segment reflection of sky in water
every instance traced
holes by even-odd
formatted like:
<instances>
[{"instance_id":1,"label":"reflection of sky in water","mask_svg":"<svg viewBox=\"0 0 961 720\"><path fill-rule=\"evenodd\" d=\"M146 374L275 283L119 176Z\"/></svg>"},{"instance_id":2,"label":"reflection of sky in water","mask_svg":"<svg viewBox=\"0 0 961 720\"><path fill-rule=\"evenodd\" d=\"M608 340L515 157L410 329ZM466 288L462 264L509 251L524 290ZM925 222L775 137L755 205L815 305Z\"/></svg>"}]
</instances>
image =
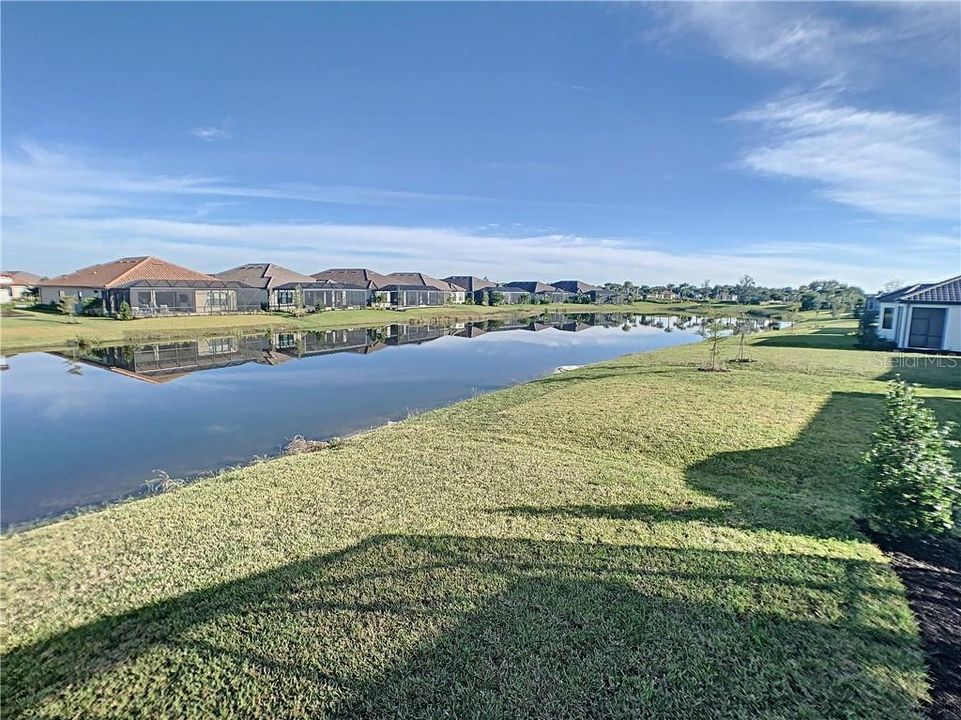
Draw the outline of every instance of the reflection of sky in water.
<instances>
[{"instance_id":1,"label":"reflection of sky in water","mask_svg":"<svg viewBox=\"0 0 961 720\"><path fill-rule=\"evenodd\" d=\"M508 385L542 376L560 365L579 365L698 339L691 330L668 333L657 327L632 326L628 333L614 323L608 329L598 325L575 333L551 328L535 332L520 330L490 332L471 339L447 335L421 344L392 346L367 355L346 352L293 359L278 365L248 364L189 373L162 385L144 382L87 364L79 364L80 374L69 374L70 363L55 355L32 353L10 358L10 369L2 375L2 523L17 522L128 494L160 468L177 477L246 461L255 455L275 453L288 438L298 434L318 438L342 435Z\"/></svg>"}]
</instances>

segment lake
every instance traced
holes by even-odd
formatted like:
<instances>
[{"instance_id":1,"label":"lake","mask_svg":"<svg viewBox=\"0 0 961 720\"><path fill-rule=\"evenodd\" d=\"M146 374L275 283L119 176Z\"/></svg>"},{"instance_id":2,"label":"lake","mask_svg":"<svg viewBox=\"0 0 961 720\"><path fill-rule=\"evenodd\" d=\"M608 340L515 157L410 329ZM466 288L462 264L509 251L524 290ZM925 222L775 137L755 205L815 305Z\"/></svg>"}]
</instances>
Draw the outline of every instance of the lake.
<instances>
[{"instance_id":1,"label":"lake","mask_svg":"<svg viewBox=\"0 0 961 720\"><path fill-rule=\"evenodd\" d=\"M76 350L66 353L26 353L6 358L0 388L0 444L2 476L0 523L4 528L62 514L75 508L117 500L144 492L144 482L163 471L173 478L185 478L277 453L296 434L317 440L345 435L548 374L563 365L580 365L698 340L694 318L585 314L443 326L398 324L387 327L222 337Z\"/></svg>"}]
</instances>

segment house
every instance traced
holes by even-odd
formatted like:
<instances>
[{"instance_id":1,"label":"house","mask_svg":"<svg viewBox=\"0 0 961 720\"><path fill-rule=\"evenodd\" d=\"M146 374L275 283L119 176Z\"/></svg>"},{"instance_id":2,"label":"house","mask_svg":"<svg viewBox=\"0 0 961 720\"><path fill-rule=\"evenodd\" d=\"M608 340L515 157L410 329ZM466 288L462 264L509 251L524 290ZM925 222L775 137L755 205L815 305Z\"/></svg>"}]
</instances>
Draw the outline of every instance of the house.
<instances>
[{"instance_id":1,"label":"house","mask_svg":"<svg viewBox=\"0 0 961 720\"><path fill-rule=\"evenodd\" d=\"M315 280L324 280L339 284L347 285L364 288L370 290L379 290L384 286L393 282L380 273L364 268L331 268L311 275Z\"/></svg>"},{"instance_id":2,"label":"house","mask_svg":"<svg viewBox=\"0 0 961 720\"><path fill-rule=\"evenodd\" d=\"M597 286L577 280L563 280L552 283L553 286L574 295L585 295L589 292L602 289Z\"/></svg>"},{"instance_id":3,"label":"house","mask_svg":"<svg viewBox=\"0 0 961 720\"><path fill-rule=\"evenodd\" d=\"M508 286L519 288L539 299L544 298L553 303L563 303L570 297L570 293L554 286L537 281L512 281L505 284Z\"/></svg>"},{"instance_id":4,"label":"house","mask_svg":"<svg viewBox=\"0 0 961 720\"><path fill-rule=\"evenodd\" d=\"M5 303L20 299L26 294L31 294L37 286L38 282L42 279L40 276L24 271L11 271L7 272L0 272L0 303Z\"/></svg>"},{"instance_id":5,"label":"house","mask_svg":"<svg viewBox=\"0 0 961 720\"><path fill-rule=\"evenodd\" d=\"M738 296L737 294L721 291L716 294L713 298L716 302L727 303L738 303Z\"/></svg>"},{"instance_id":6,"label":"house","mask_svg":"<svg viewBox=\"0 0 961 720\"><path fill-rule=\"evenodd\" d=\"M238 302L238 290L241 294L250 287L238 281L226 281L149 255L123 258L83 268L73 272L37 282L41 303L56 305L66 297L75 298L78 309L90 301L101 304L102 312L113 314L119 311L123 303L127 303L136 317L177 314L219 314L260 309L259 305L252 307Z\"/></svg>"},{"instance_id":7,"label":"house","mask_svg":"<svg viewBox=\"0 0 961 720\"><path fill-rule=\"evenodd\" d=\"M492 281L474 276L449 276L444 278L445 281L464 289L469 294L474 294L488 288L494 287L497 284Z\"/></svg>"},{"instance_id":8,"label":"house","mask_svg":"<svg viewBox=\"0 0 961 720\"><path fill-rule=\"evenodd\" d=\"M867 294L865 297L865 311L871 313L877 313L879 310L878 296L882 293L876 293L874 294Z\"/></svg>"},{"instance_id":9,"label":"house","mask_svg":"<svg viewBox=\"0 0 961 720\"><path fill-rule=\"evenodd\" d=\"M495 293L500 297L500 304L515 304L528 302L530 298L530 293L522 288L507 285L505 286L492 286L484 289L478 290L473 293L474 301L478 304L490 304L491 295Z\"/></svg>"},{"instance_id":10,"label":"house","mask_svg":"<svg viewBox=\"0 0 961 720\"><path fill-rule=\"evenodd\" d=\"M309 282L290 282L276 287L278 302L282 308L293 308L297 307L318 310L356 308L366 307L370 304L374 291L363 287L341 283L313 280Z\"/></svg>"},{"instance_id":11,"label":"house","mask_svg":"<svg viewBox=\"0 0 961 720\"><path fill-rule=\"evenodd\" d=\"M386 303L395 308L409 308L429 306L443 306L446 302L448 293L443 290L420 284L413 285L395 284L387 284L378 289L378 294L384 296Z\"/></svg>"},{"instance_id":12,"label":"house","mask_svg":"<svg viewBox=\"0 0 961 720\"><path fill-rule=\"evenodd\" d=\"M679 295L672 290L665 288L655 288L645 296L645 300L675 300L679 299Z\"/></svg>"},{"instance_id":13,"label":"house","mask_svg":"<svg viewBox=\"0 0 961 720\"><path fill-rule=\"evenodd\" d=\"M952 352L961 352L961 275L939 282L910 285L893 291L881 294L877 298L879 316L877 331L879 337L893 342L899 349L942 350Z\"/></svg>"},{"instance_id":14,"label":"house","mask_svg":"<svg viewBox=\"0 0 961 720\"><path fill-rule=\"evenodd\" d=\"M291 310L295 308L295 300L294 293L287 291L277 291L280 286L292 283L301 283L310 284L315 282L314 278L272 263L257 263L243 265L213 274L222 280L242 282L251 288L241 301L241 305L256 305L265 309L276 310Z\"/></svg>"},{"instance_id":15,"label":"house","mask_svg":"<svg viewBox=\"0 0 961 720\"><path fill-rule=\"evenodd\" d=\"M417 286L439 290L445 293L443 304L448 302L462 305L466 300L466 290L460 286L451 283L445 280L441 280L419 272L395 272L387 275L388 283L396 285Z\"/></svg>"},{"instance_id":16,"label":"house","mask_svg":"<svg viewBox=\"0 0 961 720\"><path fill-rule=\"evenodd\" d=\"M585 293L585 296L589 298L593 304L616 304L623 301L623 297L619 292L602 288L596 288Z\"/></svg>"}]
</instances>

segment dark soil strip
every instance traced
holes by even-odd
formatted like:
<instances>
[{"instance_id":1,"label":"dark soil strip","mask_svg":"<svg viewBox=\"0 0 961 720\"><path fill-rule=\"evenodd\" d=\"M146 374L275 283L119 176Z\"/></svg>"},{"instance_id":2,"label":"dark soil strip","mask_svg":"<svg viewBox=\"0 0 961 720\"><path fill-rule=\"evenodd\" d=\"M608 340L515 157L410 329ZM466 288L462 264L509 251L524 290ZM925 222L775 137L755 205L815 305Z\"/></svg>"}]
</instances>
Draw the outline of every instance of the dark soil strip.
<instances>
[{"instance_id":1,"label":"dark soil strip","mask_svg":"<svg viewBox=\"0 0 961 720\"><path fill-rule=\"evenodd\" d=\"M905 585L910 605L919 622L932 690L932 704L927 709L932 720L961 720L961 540L952 537L920 541L898 540L870 533L872 538L890 558L893 568Z\"/></svg>"}]
</instances>

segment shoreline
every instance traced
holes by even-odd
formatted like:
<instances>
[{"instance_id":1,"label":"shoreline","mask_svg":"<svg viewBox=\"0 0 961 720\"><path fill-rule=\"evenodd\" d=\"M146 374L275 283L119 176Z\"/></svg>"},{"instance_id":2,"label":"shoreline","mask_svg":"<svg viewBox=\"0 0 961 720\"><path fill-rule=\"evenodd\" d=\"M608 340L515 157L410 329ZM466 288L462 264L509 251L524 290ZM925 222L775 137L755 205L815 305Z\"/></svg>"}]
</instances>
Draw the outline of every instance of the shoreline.
<instances>
[{"instance_id":1,"label":"shoreline","mask_svg":"<svg viewBox=\"0 0 961 720\"><path fill-rule=\"evenodd\" d=\"M573 304L478 306L445 306L441 309L419 308L402 311L374 309L338 310L311 314L298 318L284 314L263 314L154 318L126 321L95 317L78 317L72 322L61 315L33 310L20 310L16 316L0 316L0 353L7 355L29 352L63 351L81 345L90 347L157 341L296 330L307 331L386 326L393 324L415 324L475 322L506 317L535 317L545 312L619 314L706 314L733 315L752 312L755 317L775 317L785 311L783 305L747 306L642 302L629 305L595 305Z\"/></svg>"}]
</instances>

